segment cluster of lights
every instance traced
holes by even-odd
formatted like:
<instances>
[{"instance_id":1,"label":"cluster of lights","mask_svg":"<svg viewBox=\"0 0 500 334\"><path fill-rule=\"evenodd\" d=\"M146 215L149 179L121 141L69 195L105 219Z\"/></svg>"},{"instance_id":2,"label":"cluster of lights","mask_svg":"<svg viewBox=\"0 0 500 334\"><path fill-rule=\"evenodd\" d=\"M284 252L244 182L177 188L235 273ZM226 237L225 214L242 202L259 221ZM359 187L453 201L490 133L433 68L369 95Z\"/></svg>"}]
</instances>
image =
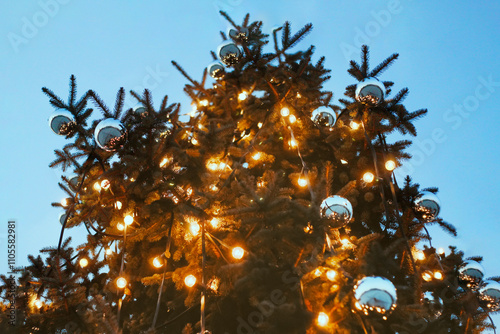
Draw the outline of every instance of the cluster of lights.
<instances>
[{"instance_id":1,"label":"cluster of lights","mask_svg":"<svg viewBox=\"0 0 500 334\"><path fill-rule=\"evenodd\" d=\"M116 201L114 205L114 206L117 210L121 210L122 206L122 203L120 201Z\"/></svg>"},{"instance_id":2,"label":"cluster of lights","mask_svg":"<svg viewBox=\"0 0 500 334\"><path fill-rule=\"evenodd\" d=\"M201 100L199 103L200 106L204 106L204 107L208 106L209 102L207 99L203 99L205 100Z\"/></svg>"},{"instance_id":3,"label":"cluster of lights","mask_svg":"<svg viewBox=\"0 0 500 334\"><path fill-rule=\"evenodd\" d=\"M215 160L209 160L206 165L209 170L212 171L223 171L230 166L223 162L218 162Z\"/></svg>"},{"instance_id":4,"label":"cluster of lights","mask_svg":"<svg viewBox=\"0 0 500 334\"><path fill-rule=\"evenodd\" d=\"M433 279L442 280L443 278L443 274L439 271L435 271L433 274L431 271L427 271L423 273L422 276L423 279L428 282L432 280Z\"/></svg>"}]
</instances>

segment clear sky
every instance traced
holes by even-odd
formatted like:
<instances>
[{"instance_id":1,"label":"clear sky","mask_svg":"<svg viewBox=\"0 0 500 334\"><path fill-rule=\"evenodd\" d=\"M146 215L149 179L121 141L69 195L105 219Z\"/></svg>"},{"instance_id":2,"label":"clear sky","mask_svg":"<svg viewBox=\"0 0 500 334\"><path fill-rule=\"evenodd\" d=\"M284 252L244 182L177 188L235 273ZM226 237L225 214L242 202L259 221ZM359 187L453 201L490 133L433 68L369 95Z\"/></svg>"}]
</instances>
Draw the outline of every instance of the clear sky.
<instances>
[{"instance_id":1,"label":"clear sky","mask_svg":"<svg viewBox=\"0 0 500 334\"><path fill-rule=\"evenodd\" d=\"M408 173L424 187L437 186L442 206L441 217L458 227L459 238L453 239L436 229L431 230L436 246L458 245L468 256L483 255L486 276L500 275L500 254L499 175L500 74L500 1L413 1L409 0L321 1L190 0L178 1L86 1L64 0L18 1L0 0L2 11L0 23L0 155L2 163L0 181L0 272L6 272L6 224L9 219L17 220L18 265L27 264L26 255L36 253L40 248L57 244L60 230L59 210L49 204L64 197L57 185L61 172L47 167L54 157L53 150L61 147L67 142L50 131L47 120L53 109L40 89L45 85L66 99L69 75L76 74L80 94L89 89L95 89L109 105L113 105L116 92L122 85L126 90L150 88L157 104L166 93L172 102L181 102L185 111L190 110L189 101L182 90L186 81L169 63L176 59L194 78L200 78L203 69L212 59L208 51L216 49L221 40L218 32L229 26L217 13L221 9L226 11L239 23L248 11L253 19L261 20L266 32L288 20L296 30L309 22L314 23L314 31L298 46L305 49L310 44L316 45L316 58L326 55L326 66L332 70L332 78L324 87L334 92L336 99L342 97L345 86L355 82L346 72L350 58L359 61L359 48L364 42L371 47L372 65L377 64L395 51L400 53L400 59L380 77L395 82L395 90L409 86L410 94L405 103L409 110L429 108L429 116L416 122L419 135L411 151L416 157L402 168L398 175ZM84 239L85 229L68 231L81 243Z\"/></svg>"}]
</instances>

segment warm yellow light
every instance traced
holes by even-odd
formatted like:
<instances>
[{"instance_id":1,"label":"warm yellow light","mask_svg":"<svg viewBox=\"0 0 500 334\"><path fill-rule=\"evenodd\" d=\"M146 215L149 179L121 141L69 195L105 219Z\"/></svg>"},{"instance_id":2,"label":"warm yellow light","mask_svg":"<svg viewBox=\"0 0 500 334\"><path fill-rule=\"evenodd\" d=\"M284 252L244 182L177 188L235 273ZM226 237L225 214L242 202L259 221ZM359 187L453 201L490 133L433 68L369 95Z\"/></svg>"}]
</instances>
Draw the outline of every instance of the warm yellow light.
<instances>
[{"instance_id":1,"label":"warm yellow light","mask_svg":"<svg viewBox=\"0 0 500 334\"><path fill-rule=\"evenodd\" d=\"M261 153L259 152L257 152L251 157L255 160L259 160L261 157Z\"/></svg>"},{"instance_id":2,"label":"warm yellow light","mask_svg":"<svg viewBox=\"0 0 500 334\"><path fill-rule=\"evenodd\" d=\"M116 281L116 286L121 289L125 288L127 284L127 280L123 277L119 277Z\"/></svg>"},{"instance_id":3,"label":"warm yellow light","mask_svg":"<svg viewBox=\"0 0 500 334\"><path fill-rule=\"evenodd\" d=\"M113 252L111 248L106 248L105 253L107 255L111 255Z\"/></svg>"},{"instance_id":4,"label":"warm yellow light","mask_svg":"<svg viewBox=\"0 0 500 334\"><path fill-rule=\"evenodd\" d=\"M345 247L349 245L350 243L349 239L345 238L344 237L341 241L342 245Z\"/></svg>"},{"instance_id":5,"label":"warm yellow light","mask_svg":"<svg viewBox=\"0 0 500 334\"><path fill-rule=\"evenodd\" d=\"M100 185L102 189L106 190L109 189L110 185L110 181L106 179L105 179L103 180L102 180Z\"/></svg>"},{"instance_id":6,"label":"warm yellow light","mask_svg":"<svg viewBox=\"0 0 500 334\"><path fill-rule=\"evenodd\" d=\"M283 107L280 112L283 117L289 116L290 115L290 111L287 107Z\"/></svg>"},{"instance_id":7,"label":"warm yellow light","mask_svg":"<svg viewBox=\"0 0 500 334\"><path fill-rule=\"evenodd\" d=\"M363 181L367 183L369 183L373 182L375 177L374 178L374 174L370 172L365 172L367 173L364 173L363 177Z\"/></svg>"},{"instance_id":8,"label":"warm yellow light","mask_svg":"<svg viewBox=\"0 0 500 334\"><path fill-rule=\"evenodd\" d=\"M324 312L320 312L317 319L317 322L320 327L324 327L328 325L329 321L329 316L325 313Z\"/></svg>"},{"instance_id":9,"label":"warm yellow light","mask_svg":"<svg viewBox=\"0 0 500 334\"><path fill-rule=\"evenodd\" d=\"M191 142L193 145L197 145L198 144L198 140L197 139L193 137L191 140Z\"/></svg>"},{"instance_id":10,"label":"warm yellow light","mask_svg":"<svg viewBox=\"0 0 500 334\"><path fill-rule=\"evenodd\" d=\"M192 235L197 236L200 231L200 225L196 222L191 222L189 226L190 231Z\"/></svg>"},{"instance_id":11,"label":"warm yellow light","mask_svg":"<svg viewBox=\"0 0 500 334\"><path fill-rule=\"evenodd\" d=\"M160 162L160 166L159 164L160 168L161 168L170 163L171 161L172 160L168 157L166 157Z\"/></svg>"},{"instance_id":12,"label":"warm yellow light","mask_svg":"<svg viewBox=\"0 0 500 334\"><path fill-rule=\"evenodd\" d=\"M395 161L391 160L387 160L385 164L385 168L389 171L393 171L396 167L396 165Z\"/></svg>"},{"instance_id":13,"label":"warm yellow light","mask_svg":"<svg viewBox=\"0 0 500 334\"><path fill-rule=\"evenodd\" d=\"M198 103L202 106L208 106L209 102L207 99L203 99L205 100L202 100Z\"/></svg>"},{"instance_id":14,"label":"warm yellow light","mask_svg":"<svg viewBox=\"0 0 500 334\"><path fill-rule=\"evenodd\" d=\"M438 252L439 255L444 255L445 253L445 249L443 248L439 248L437 252Z\"/></svg>"},{"instance_id":15,"label":"warm yellow light","mask_svg":"<svg viewBox=\"0 0 500 334\"><path fill-rule=\"evenodd\" d=\"M297 180L299 186L302 187L306 187L308 183L307 179L305 177L301 176L300 178L299 176L298 182Z\"/></svg>"},{"instance_id":16,"label":"warm yellow light","mask_svg":"<svg viewBox=\"0 0 500 334\"><path fill-rule=\"evenodd\" d=\"M245 100L245 98L246 100L248 96L247 92L243 91L238 95L238 100L241 101Z\"/></svg>"},{"instance_id":17,"label":"warm yellow light","mask_svg":"<svg viewBox=\"0 0 500 334\"><path fill-rule=\"evenodd\" d=\"M426 281L431 281L433 276L430 274L432 273L426 272L424 274L423 272L422 278Z\"/></svg>"},{"instance_id":18,"label":"warm yellow light","mask_svg":"<svg viewBox=\"0 0 500 334\"><path fill-rule=\"evenodd\" d=\"M79 265L83 268L85 268L89 263L87 258L81 258L79 261Z\"/></svg>"},{"instance_id":19,"label":"warm yellow light","mask_svg":"<svg viewBox=\"0 0 500 334\"><path fill-rule=\"evenodd\" d=\"M443 279L443 276L441 272L439 271L435 271L434 274L434 278L439 280Z\"/></svg>"},{"instance_id":20,"label":"warm yellow light","mask_svg":"<svg viewBox=\"0 0 500 334\"><path fill-rule=\"evenodd\" d=\"M234 247L232 250L232 255L235 259L239 260L243 258L245 252L243 248L239 247Z\"/></svg>"},{"instance_id":21,"label":"warm yellow light","mask_svg":"<svg viewBox=\"0 0 500 334\"><path fill-rule=\"evenodd\" d=\"M416 251L415 251L414 255L417 260L423 261L425 259L425 255L422 251L418 250Z\"/></svg>"},{"instance_id":22,"label":"warm yellow light","mask_svg":"<svg viewBox=\"0 0 500 334\"><path fill-rule=\"evenodd\" d=\"M158 257L155 257L153 261L153 265L157 268L161 268L163 265L163 261L162 261L160 256L156 256Z\"/></svg>"},{"instance_id":23,"label":"warm yellow light","mask_svg":"<svg viewBox=\"0 0 500 334\"><path fill-rule=\"evenodd\" d=\"M95 182L93 186L94 190L99 191L101 190L101 186L100 186L99 182Z\"/></svg>"},{"instance_id":24,"label":"warm yellow light","mask_svg":"<svg viewBox=\"0 0 500 334\"><path fill-rule=\"evenodd\" d=\"M258 187L264 187L265 183L264 181L258 181L257 184Z\"/></svg>"},{"instance_id":25,"label":"warm yellow light","mask_svg":"<svg viewBox=\"0 0 500 334\"><path fill-rule=\"evenodd\" d=\"M214 278L210 280L208 284L208 288L215 292L217 291L219 286L220 280L216 277L214 277Z\"/></svg>"},{"instance_id":26,"label":"warm yellow light","mask_svg":"<svg viewBox=\"0 0 500 334\"><path fill-rule=\"evenodd\" d=\"M212 184L211 186L210 184L210 190L215 192L216 191L220 190L219 189L216 184Z\"/></svg>"},{"instance_id":27,"label":"warm yellow light","mask_svg":"<svg viewBox=\"0 0 500 334\"><path fill-rule=\"evenodd\" d=\"M187 287L193 287L195 285L197 280L195 276L193 275L189 275L185 277L184 282Z\"/></svg>"},{"instance_id":28,"label":"warm yellow light","mask_svg":"<svg viewBox=\"0 0 500 334\"><path fill-rule=\"evenodd\" d=\"M219 220L215 217L211 219L210 224L213 228L218 228L219 226Z\"/></svg>"},{"instance_id":29,"label":"warm yellow light","mask_svg":"<svg viewBox=\"0 0 500 334\"><path fill-rule=\"evenodd\" d=\"M298 92L296 96L297 98L301 98L302 97L300 93Z\"/></svg>"},{"instance_id":30,"label":"warm yellow light","mask_svg":"<svg viewBox=\"0 0 500 334\"><path fill-rule=\"evenodd\" d=\"M115 207L118 211L119 210L122 208L122 203L120 201L116 201L115 203Z\"/></svg>"},{"instance_id":31,"label":"warm yellow light","mask_svg":"<svg viewBox=\"0 0 500 334\"><path fill-rule=\"evenodd\" d=\"M337 274L336 271L332 270L328 270L326 274L327 278L331 281L334 281L336 277Z\"/></svg>"},{"instance_id":32,"label":"warm yellow light","mask_svg":"<svg viewBox=\"0 0 500 334\"><path fill-rule=\"evenodd\" d=\"M117 228L119 231L123 231L125 227L125 225L121 223L119 223L117 224Z\"/></svg>"},{"instance_id":33,"label":"warm yellow light","mask_svg":"<svg viewBox=\"0 0 500 334\"><path fill-rule=\"evenodd\" d=\"M43 302L41 300L37 299L32 303L36 306L36 308L40 309L43 305Z\"/></svg>"},{"instance_id":34,"label":"warm yellow light","mask_svg":"<svg viewBox=\"0 0 500 334\"><path fill-rule=\"evenodd\" d=\"M295 139L291 139L289 142L290 147L293 148L297 147L298 145L296 140Z\"/></svg>"},{"instance_id":35,"label":"warm yellow light","mask_svg":"<svg viewBox=\"0 0 500 334\"><path fill-rule=\"evenodd\" d=\"M67 198L63 198L60 203L61 203L62 206L65 207L69 204L69 199Z\"/></svg>"},{"instance_id":36,"label":"warm yellow light","mask_svg":"<svg viewBox=\"0 0 500 334\"><path fill-rule=\"evenodd\" d=\"M292 115L290 115L289 118L289 122L292 123L292 124L296 122L296 116Z\"/></svg>"},{"instance_id":37,"label":"warm yellow light","mask_svg":"<svg viewBox=\"0 0 500 334\"><path fill-rule=\"evenodd\" d=\"M124 222L126 225L130 225L134 222L134 218L130 215L126 215L124 218Z\"/></svg>"},{"instance_id":38,"label":"warm yellow light","mask_svg":"<svg viewBox=\"0 0 500 334\"><path fill-rule=\"evenodd\" d=\"M315 276L317 277L321 276L322 273L320 269L318 268L317 268L314 273Z\"/></svg>"},{"instance_id":39,"label":"warm yellow light","mask_svg":"<svg viewBox=\"0 0 500 334\"><path fill-rule=\"evenodd\" d=\"M257 124L259 129L262 128L263 123L261 122L260 122Z\"/></svg>"},{"instance_id":40,"label":"warm yellow light","mask_svg":"<svg viewBox=\"0 0 500 334\"><path fill-rule=\"evenodd\" d=\"M217 171L219 164L215 162L212 161L212 162L207 163L207 168L212 171Z\"/></svg>"},{"instance_id":41,"label":"warm yellow light","mask_svg":"<svg viewBox=\"0 0 500 334\"><path fill-rule=\"evenodd\" d=\"M360 126L359 124L353 121L351 121L350 124L350 126L353 130L357 130Z\"/></svg>"}]
</instances>

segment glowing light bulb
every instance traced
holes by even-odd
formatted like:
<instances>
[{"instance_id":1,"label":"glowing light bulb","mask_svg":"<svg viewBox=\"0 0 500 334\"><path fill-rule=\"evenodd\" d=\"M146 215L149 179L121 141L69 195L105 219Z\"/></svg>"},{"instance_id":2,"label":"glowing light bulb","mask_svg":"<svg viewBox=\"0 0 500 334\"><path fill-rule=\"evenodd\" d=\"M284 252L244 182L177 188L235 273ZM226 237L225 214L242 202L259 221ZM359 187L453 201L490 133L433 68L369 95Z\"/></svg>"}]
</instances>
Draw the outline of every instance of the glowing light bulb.
<instances>
[{"instance_id":1,"label":"glowing light bulb","mask_svg":"<svg viewBox=\"0 0 500 334\"><path fill-rule=\"evenodd\" d=\"M291 139L289 142L290 147L293 148L297 147L297 145L298 145L296 140L295 139Z\"/></svg>"},{"instance_id":2,"label":"glowing light bulb","mask_svg":"<svg viewBox=\"0 0 500 334\"><path fill-rule=\"evenodd\" d=\"M375 177L374 178L374 174L370 172L366 172L363 176L363 181L367 183L369 183L373 182Z\"/></svg>"},{"instance_id":3,"label":"glowing light bulb","mask_svg":"<svg viewBox=\"0 0 500 334\"><path fill-rule=\"evenodd\" d=\"M124 277L119 277L116 281L116 286L121 289L125 288L128 282L127 281Z\"/></svg>"},{"instance_id":4,"label":"glowing light bulb","mask_svg":"<svg viewBox=\"0 0 500 334\"><path fill-rule=\"evenodd\" d=\"M118 211L119 210L122 208L122 203L120 201L116 201L115 203L115 207Z\"/></svg>"},{"instance_id":5,"label":"glowing light bulb","mask_svg":"<svg viewBox=\"0 0 500 334\"><path fill-rule=\"evenodd\" d=\"M300 93L298 91L296 97L299 98L301 98L302 97Z\"/></svg>"},{"instance_id":6,"label":"glowing light bulb","mask_svg":"<svg viewBox=\"0 0 500 334\"><path fill-rule=\"evenodd\" d=\"M111 248L106 248L105 253L106 255L110 255L114 253L113 252Z\"/></svg>"},{"instance_id":7,"label":"glowing light bulb","mask_svg":"<svg viewBox=\"0 0 500 334\"><path fill-rule=\"evenodd\" d=\"M200 225L196 222L192 222L189 227L191 234L195 236L200 232Z\"/></svg>"},{"instance_id":8,"label":"glowing light bulb","mask_svg":"<svg viewBox=\"0 0 500 334\"><path fill-rule=\"evenodd\" d=\"M247 92L243 91L238 95L238 100L241 101L246 100L248 96Z\"/></svg>"},{"instance_id":9,"label":"glowing light bulb","mask_svg":"<svg viewBox=\"0 0 500 334\"><path fill-rule=\"evenodd\" d=\"M334 281L336 277L337 273L333 270L328 270L326 274L327 278L331 281Z\"/></svg>"},{"instance_id":10,"label":"glowing light bulb","mask_svg":"<svg viewBox=\"0 0 500 334\"><path fill-rule=\"evenodd\" d=\"M317 277L321 276L322 273L320 269L318 268L317 268L314 273L315 276Z\"/></svg>"},{"instance_id":11,"label":"glowing light bulb","mask_svg":"<svg viewBox=\"0 0 500 334\"><path fill-rule=\"evenodd\" d=\"M207 168L212 171L217 171L219 167L219 164L213 161L207 164Z\"/></svg>"},{"instance_id":12,"label":"glowing light bulb","mask_svg":"<svg viewBox=\"0 0 500 334\"><path fill-rule=\"evenodd\" d=\"M88 266L89 263L87 258L82 258L79 260L79 264L82 268L86 268L84 267Z\"/></svg>"},{"instance_id":13,"label":"glowing light bulb","mask_svg":"<svg viewBox=\"0 0 500 334\"><path fill-rule=\"evenodd\" d=\"M161 268L163 266L163 262L160 256L156 256L158 257L155 257L153 261L153 265L157 268Z\"/></svg>"},{"instance_id":14,"label":"glowing light bulb","mask_svg":"<svg viewBox=\"0 0 500 334\"><path fill-rule=\"evenodd\" d=\"M208 284L208 288L215 292L217 291L219 286L220 280L216 277L214 277L214 278L210 280Z\"/></svg>"},{"instance_id":15,"label":"glowing light bulb","mask_svg":"<svg viewBox=\"0 0 500 334\"><path fill-rule=\"evenodd\" d=\"M424 274L423 272L422 278L426 281L431 281L433 276L433 275L430 274L432 273L426 272Z\"/></svg>"},{"instance_id":16,"label":"glowing light bulb","mask_svg":"<svg viewBox=\"0 0 500 334\"><path fill-rule=\"evenodd\" d=\"M344 237L341 241L342 245L345 247L349 245L350 243L349 239L345 238Z\"/></svg>"},{"instance_id":17,"label":"glowing light bulb","mask_svg":"<svg viewBox=\"0 0 500 334\"><path fill-rule=\"evenodd\" d=\"M239 247L234 247L232 250L232 255L235 259L239 260L243 258L245 252L243 248Z\"/></svg>"},{"instance_id":18,"label":"glowing light bulb","mask_svg":"<svg viewBox=\"0 0 500 334\"><path fill-rule=\"evenodd\" d=\"M105 179L101 181L100 187L105 190L109 189L110 185L110 181L106 179Z\"/></svg>"},{"instance_id":19,"label":"glowing light bulb","mask_svg":"<svg viewBox=\"0 0 500 334\"><path fill-rule=\"evenodd\" d=\"M263 123L261 122L260 122L257 124L259 129L262 128Z\"/></svg>"},{"instance_id":20,"label":"glowing light bulb","mask_svg":"<svg viewBox=\"0 0 500 334\"><path fill-rule=\"evenodd\" d=\"M198 144L198 140L197 139L193 137L191 140L191 142L193 145L197 145Z\"/></svg>"},{"instance_id":21,"label":"glowing light bulb","mask_svg":"<svg viewBox=\"0 0 500 334\"><path fill-rule=\"evenodd\" d=\"M292 124L296 122L296 117L297 116L291 115L289 117L289 122Z\"/></svg>"},{"instance_id":22,"label":"glowing light bulb","mask_svg":"<svg viewBox=\"0 0 500 334\"><path fill-rule=\"evenodd\" d=\"M396 165L395 161L391 160L387 160L385 164L385 168L389 171L393 171L396 167Z\"/></svg>"},{"instance_id":23,"label":"glowing light bulb","mask_svg":"<svg viewBox=\"0 0 500 334\"><path fill-rule=\"evenodd\" d=\"M350 126L353 130L357 130L360 126L359 124L353 121L351 121L350 124Z\"/></svg>"},{"instance_id":24,"label":"glowing light bulb","mask_svg":"<svg viewBox=\"0 0 500 334\"><path fill-rule=\"evenodd\" d=\"M125 225L121 223L119 223L117 224L117 228L119 231L123 231L125 227Z\"/></svg>"},{"instance_id":25,"label":"glowing light bulb","mask_svg":"<svg viewBox=\"0 0 500 334\"><path fill-rule=\"evenodd\" d=\"M214 218L211 219L210 224L213 228L218 228L219 226L219 221L218 219L214 217Z\"/></svg>"},{"instance_id":26,"label":"glowing light bulb","mask_svg":"<svg viewBox=\"0 0 500 334\"><path fill-rule=\"evenodd\" d=\"M198 103L202 106L208 106L209 102L207 99L203 99L205 100L202 100Z\"/></svg>"},{"instance_id":27,"label":"glowing light bulb","mask_svg":"<svg viewBox=\"0 0 500 334\"><path fill-rule=\"evenodd\" d=\"M435 271L434 274L434 278L439 280L443 279L443 274L439 271Z\"/></svg>"},{"instance_id":28,"label":"glowing light bulb","mask_svg":"<svg viewBox=\"0 0 500 334\"><path fill-rule=\"evenodd\" d=\"M283 117L289 116L290 115L290 111L287 107L283 107L280 112Z\"/></svg>"},{"instance_id":29,"label":"glowing light bulb","mask_svg":"<svg viewBox=\"0 0 500 334\"><path fill-rule=\"evenodd\" d=\"M301 176L300 178L299 176L298 182L297 180L299 186L302 187L306 187L308 183L307 179L305 177Z\"/></svg>"},{"instance_id":30,"label":"glowing light bulb","mask_svg":"<svg viewBox=\"0 0 500 334\"><path fill-rule=\"evenodd\" d=\"M309 222L308 224L305 228L304 226L304 232L308 234L311 234L313 231L313 227Z\"/></svg>"},{"instance_id":31,"label":"glowing light bulb","mask_svg":"<svg viewBox=\"0 0 500 334\"><path fill-rule=\"evenodd\" d=\"M43 302L41 300L37 299L32 303L34 304L36 308L40 309L43 305Z\"/></svg>"},{"instance_id":32,"label":"glowing light bulb","mask_svg":"<svg viewBox=\"0 0 500 334\"><path fill-rule=\"evenodd\" d=\"M134 222L134 218L130 215L128 215L124 217L124 222L126 225L130 225Z\"/></svg>"},{"instance_id":33,"label":"glowing light bulb","mask_svg":"<svg viewBox=\"0 0 500 334\"><path fill-rule=\"evenodd\" d=\"M445 253L445 249L443 248L439 248L437 252L438 252L439 255L444 255Z\"/></svg>"},{"instance_id":34,"label":"glowing light bulb","mask_svg":"<svg viewBox=\"0 0 500 334\"><path fill-rule=\"evenodd\" d=\"M425 255L422 251L418 250L417 250L414 255L417 260L423 261L425 259Z\"/></svg>"},{"instance_id":35,"label":"glowing light bulb","mask_svg":"<svg viewBox=\"0 0 500 334\"><path fill-rule=\"evenodd\" d=\"M184 282L187 287L193 287L195 285L197 280L195 276L193 275L189 275L185 277Z\"/></svg>"},{"instance_id":36,"label":"glowing light bulb","mask_svg":"<svg viewBox=\"0 0 500 334\"><path fill-rule=\"evenodd\" d=\"M215 192L219 190L219 189L216 184L212 184L211 186L210 184L210 190Z\"/></svg>"},{"instance_id":37,"label":"glowing light bulb","mask_svg":"<svg viewBox=\"0 0 500 334\"><path fill-rule=\"evenodd\" d=\"M159 164L160 168L161 168L170 163L171 161L172 160L168 157L166 157L160 162L160 166Z\"/></svg>"},{"instance_id":38,"label":"glowing light bulb","mask_svg":"<svg viewBox=\"0 0 500 334\"><path fill-rule=\"evenodd\" d=\"M329 321L329 317L326 313L322 312L320 312L317 318L317 322L320 327L324 327L328 325Z\"/></svg>"},{"instance_id":39,"label":"glowing light bulb","mask_svg":"<svg viewBox=\"0 0 500 334\"><path fill-rule=\"evenodd\" d=\"M63 198L60 203L62 203L60 204L64 207L68 206L69 202L69 199L67 198Z\"/></svg>"},{"instance_id":40,"label":"glowing light bulb","mask_svg":"<svg viewBox=\"0 0 500 334\"><path fill-rule=\"evenodd\" d=\"M99 182L95 182L93 186L94 190L95 190L99 192L101 190L101 186L100 186Z\"/></svg>"},{"instance_id":41,"label":"glowing light bulb","mask_svg":"<svg viewBox=\"0 0 500 334\"><path fill-rule=\"evenodd\" d=\"M251 157L255 160L259 160L261 157L261 153L259 152L257 152Z\"/></svg>"}]
</instances>

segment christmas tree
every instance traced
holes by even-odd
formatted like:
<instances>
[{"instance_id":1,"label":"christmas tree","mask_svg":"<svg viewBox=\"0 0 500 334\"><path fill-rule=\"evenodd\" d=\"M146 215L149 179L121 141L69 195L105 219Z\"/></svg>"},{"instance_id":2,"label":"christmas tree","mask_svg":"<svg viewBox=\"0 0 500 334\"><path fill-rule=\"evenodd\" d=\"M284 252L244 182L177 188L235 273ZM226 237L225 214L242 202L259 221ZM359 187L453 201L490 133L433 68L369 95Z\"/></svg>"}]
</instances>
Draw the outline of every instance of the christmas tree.
<instances>
[{"instance_id":1,"label":"christmas tree","mask_svg":"<svg viewBox=\"0 0 500 334\"><path fill-rule=\"evenodd\" d=\"M125 89L119 89L114 108L109 108L94 90L77 97L76 80L72 75L67 103L49 89L43 88L56 110L49 120L52 130L70 141L58 151L51 166L74 172L74 178L63 177L60 186L69 197L53 206L65 209L60 221L62 225L58 246L41 250L42 255L30 256L30 266L21 269L14 300L17 311L15 327L3 311L0 322L7 333L338 333L479 333L493 326L489 315L500 308L500 277L485 279L480 257L466 258L457 248L434 249L427 227L435 224L454 236L455 228L439 217L440 205L436 188L422 188L408 177L398 184L393 171L411 156L406 151L411 144L410 139L389 140L398 136L416 136L415 120L427 114L425 109L409 112L402 103L409 89L391 93L393 82L379 79L398 57L395 53L373 68L369 67L369 49L363 46L360 63L352 60L348 71L354 79L336 106L331 92L323 91L323 84L330 79L323 58L313 63L313 46L301 51L292 51L313 27L307 25L294 34L289 23L272 31L271 37L262 32L262 22L250 22L248 14L240 25L221 12L232 26L213 57L217 61L206 68L199 82L190 77L176 61L172 64L190 81L184 88L194 105L190 115L181 115L179 103L169 104L166 96L156 107L150 92L130 92L140 104L139 108L124 110ZM64 238L65 229L82 225L88 230L87 243L72 249L69 238ZM12 279L3 275L2 296L8 299ZM12 305L2 304L4 312Z\"/></svg>"}]
</instances>

